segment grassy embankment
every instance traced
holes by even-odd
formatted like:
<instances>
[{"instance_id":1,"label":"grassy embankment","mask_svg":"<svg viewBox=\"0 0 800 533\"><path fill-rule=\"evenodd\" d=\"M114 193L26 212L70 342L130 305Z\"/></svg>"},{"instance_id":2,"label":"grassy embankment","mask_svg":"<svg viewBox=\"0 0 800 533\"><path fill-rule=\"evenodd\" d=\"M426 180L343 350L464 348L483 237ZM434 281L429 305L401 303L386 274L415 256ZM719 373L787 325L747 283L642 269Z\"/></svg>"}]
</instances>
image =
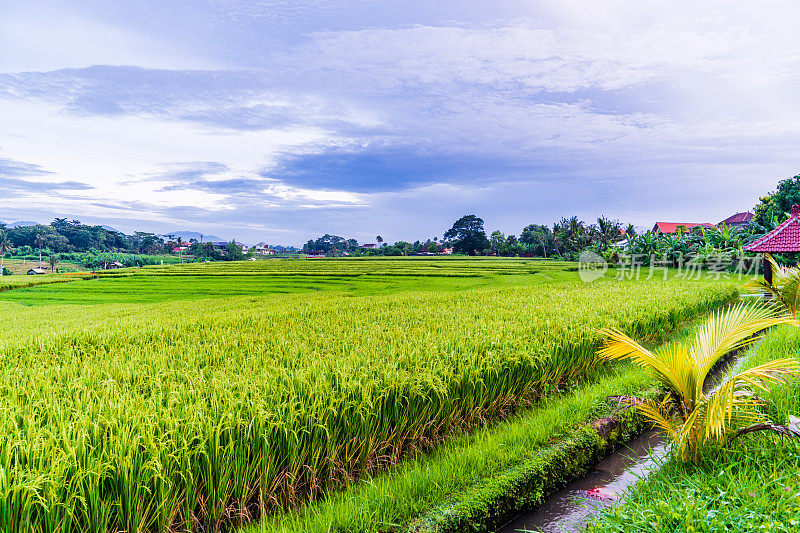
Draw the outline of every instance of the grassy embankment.
<instances>
[{"instance_id":1,"label":"grassy embankment","mask_svg":"<svg viewBox=\"0 0 800 533\"><path fill-rule=\"evenodd\" d=\"M614 323L637 337L657 337L686 319L725 302L737 292L731 284L711 281L600 282L585 286L557 265L481 261L479 267L468 261L398 263L380 262L250 263L219 266L194 265L54 286L43 286L0 293L0 319L7 325L0 346L0 391L5 407L0 413L0 457L1 477L0 528L7 531L159 530L203 527L214 531L231 522L244 523L264 509L271 512L288 509L328 490L380 472L399 460L413 458L447 438L574 386L595 373L596 327ZM578 394L573 409L550 415L573 421L594 409L594 400ZM378 513L362 524L392 524L391 516ZM414 513L435 502L419 494ZM294 290L300 283L308 294L264 294ZM95 305L66 305L76 301Z\"/></svg>"},{"instance_id":2,"label":"grassy embankment","mask_svg":"<svg viewBox=\"0 0 800 533\"><path fill-rule=\"evenodd\" d=\"M596 533L638 531L647 532L695 531L699 532L800 531L800 439L790 439L766 433L756 433L738 438L728 448L710 449L703 464L693 465L674 459L667 460L661 469L635 487L626 503L616 508L591 529ZM749 352L741 368L749 368L776 358L791 357L800 358L800 335L796 328L782 327L768 333L762 341ZM800 381L796 380L791 384L777 387L769 394L758 393L766 402L765 409L772 421L778 424L786 424L790 415L800 416Z\"/></svg>"}]
</instances>

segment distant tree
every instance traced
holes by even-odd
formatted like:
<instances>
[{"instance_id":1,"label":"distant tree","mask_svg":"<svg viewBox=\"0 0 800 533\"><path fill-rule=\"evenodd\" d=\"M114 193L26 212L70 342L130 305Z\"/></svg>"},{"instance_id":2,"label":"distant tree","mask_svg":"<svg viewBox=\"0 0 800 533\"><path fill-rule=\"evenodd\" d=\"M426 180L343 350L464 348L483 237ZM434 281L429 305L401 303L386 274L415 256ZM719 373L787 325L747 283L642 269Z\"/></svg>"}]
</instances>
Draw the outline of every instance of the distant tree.
<instances>
[{"instance_id":1,"label":"distant tree","mask_svg":"<svg viewBox=\"0 0 800 533\"><path fill-rule=\"evenodd\" d=\"M50 267L51 273L55 273L56 271L56 267L60 262L60 255L56 253L51 252L49 256L49 260L48 260Z\"/></svg>"},{"instance_id":2,"label":"distant tree","mask_svg":"<svg viewBox=\"0 0 800 533\"><path fill-rule=\"evenodd\" d=\"M10 252L13 248L7 232L1 229L0 230L0 276L4 275L4 257L5 253Z\"/></svg>"},{"instance_id":3,"label":"distant tree","mask_svg":"<svg viewBox=\"0 0 800 533\"><path fill-rule=\"evenodd\" d=\"M554 247L554 237L549 227L545 225L531 224L524 228L518 240L527 246L533 255L541 256L547 258L550 252Z\"/></svg>"},{"instance_id":4,"label":"distant tree","mask_svg":"<svg viewBox=\"0 0 800 533\"><path fill-rule=\"evenodd\" d=\"M576 216L573 216L568 219L563 217L560 222L554 224L554 230L556 246L559 253L569 253L574 255L581 251L593 242L593 228L587 225Z\"/></svg>"},{"instance_id":5,"label":"distant tree","mask_svg":"<svg viewBox=\"0 0 800 533\"><path fill-rule=\"evenodd\" d=\"M630 222L625 230L625 235L630 238L635 237L637 234L634 225Z\"/></svg>"},{"instance_id":6,"label":"distant tree","mask_svg":"<svg viewBox=\"0 0 800 533\"><path fill-rule=\"evenodd\" d=\"M359 250L358 243L355 239L345 239L339 236L328 234L325 235L315 240L309 240L303 247L303 252L317 252L334 253L347 252L352 253Z\"/></svg>"},{"instance_id":7,"label":"distant tree","mask_svg":"<svg viewBox=\"0 0 800 533\"><path fill-rule=\"evenodd\" d=\"M230 261L239 261L245 259L242 246L238 244L234 241L230 241L226 246L226 259Z\"/></svg>"},{"instance_id":8,"label":"distant tree","mask_svg":"<svg viewBox=\"0 0 800 533\"><path fill-rule=\"evenodd\" d=\"M503 255L507 252L507 244L505 235L499 230L495 230L491 235L489 242L489 248L493 254L500 256Z\"/></svg>"},{"instance_id":9,"label":"distant tree","mask_svg":"<svg viewBox=\"0 0 800 533\"><path fill-rule=\"evenodd\" d=\"M796 176L782 180L778 183L777 190L761 198L754 209L754 213L753 222L762 226L769 224L773 217L778 217L779 222L783 221L794 203L800 204L800 174Z\"/></svg>"},{"instance_id":10,"label":"distant tree","mask_svg":"<svg viewBox=\"0 0 800 533\"><path fill-rule=\"evenodd\" d=\"M176 236L175 240L175 244L176 244L178 248L179 258L179 263L182 263L182 248L185 243L180 236Z\"/></svg>"},{"instance_id":11,"label":"distant tree","mask_svg":"<svg viewBox=\"0 0 800 533\"><path fill-rule=\"evenodd\" d=\"M608 248L610 244L618 240L622 236L621 223L616 220L611 220L602 216L597 219L597 227L598 229L597 236L602 249L604 250Z\"/></svg>"},{"instance_id":12,"label":"distant tree","mask_svg":"<svg viewBox=\"0 0 800 533\"><path fill-rule=\"evenodd\" d=\"M42 249L43 245L47 242L47 240L45 236L41 234L37 234L35 239L35 243L39 249L39 268L43 267L42 266Z\"/></svg>"},{"instance_id":13,"label":"distant tree","mask_svg":"<svg viewBox=\"0 0 800 533\"><path fill-rule=\"evenodd\" d=\"M456 252L472 255L479 253L487 248L489 244L484 228L484 220L474 215L465 215L456 221L451 228L444 235L445 239L453 242L453 247Z\"/></svg>"},{"instance_id":14,"label":"distant tree","mask_svg":"<svg viewBox=\"0 0 800 533\"><path fill-rule=\"evenodd\" d=\"M376 238L377 243L380 245L384 242L384 238L383 240L382 236L378 235Z\"/></svg>"}]
</instances>

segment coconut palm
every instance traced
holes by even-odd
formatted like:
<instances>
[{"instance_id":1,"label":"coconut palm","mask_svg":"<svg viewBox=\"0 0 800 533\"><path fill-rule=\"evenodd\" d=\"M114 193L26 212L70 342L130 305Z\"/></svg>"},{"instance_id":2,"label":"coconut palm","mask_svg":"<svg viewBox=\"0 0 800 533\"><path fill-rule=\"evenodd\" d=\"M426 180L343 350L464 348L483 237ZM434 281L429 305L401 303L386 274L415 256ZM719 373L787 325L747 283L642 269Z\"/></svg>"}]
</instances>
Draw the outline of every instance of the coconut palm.
<instances>
[{"instance_id":1,"label":"coconut palm","mask_svg":"<svg viewBox=\"0 0 800 533\"><path fill-rule=\"evenodd\" d=\"M761 293L771 297L773 303L784 310L791 315L796 316L798 303L800 303L800 269L793 267L785 267L778 264L770 254L764 254L772 269L772 283L767 282L764 278L759 278L751 282L746 285L751 291Z\"/></svg>"},{"instance_id":2,"label":"coconut palm","mask_svg":"<svg viewBox=\"0 0 800 533\"><path fill-rule=\"evenodd\" d=\"M37 234L35 240L35 244L38 246L39 250L39 268L42 268L42 248L44 244L45 244L47 240L45 236L41 234Z\"/></svg>"},{"instance_id":3,"label":"coconut palm","mask_svg":"<svg viewBox=\"0 0 800 533\"><path fill-rule=\"evenodd\" d=\"M610 244L619 239L622 234L620 221L611 220L601 216L597 220L597 224L598 232L597 236L603 249L607 249Z\"/></svg>"},{"instance_id":4,"label":"coconut palm","mask_svg":"<svg viewBox=\"0 0 800 533\"><path fill-rule=\"evenodd\" d=\"M4 275L4 257L5 253L11 251L13 248L10 240L7 233L0 229L0 276Z\"/></svg>"},{"instance_id":5,"label":"coconut palm","mask_svg":"<svg viewBox=\"0 0 800 533\"><path fill-rule=\"evenodd\" d=\"M55 273L57 265L60 263L60 255L55 253L51 253L48 260L50 267L51 273Z\"/></svg>"},{"instance_id":6,"label":"coconut palm","mask_svg":"<svg viewBox=\"0 0 800 533\"><path fill-rule=\"evenodd\" d=\"M179 256L179 262L182 263L182 247L186 244L185 240L184 242L180 236L176 236L175 239L175 243L178 248Z\"/></svg>"},{"instance_id":7,"label":"coconut palm","mask_svg":"<svg viewBox=\"0 0 800 533\"><path fill-rule=\"evenodd\" d=\"M703 387L709 372L727 354L753 342L755 333L779 324L799 325L794 318L784 314L778 315L773 307L739 304L713 313L699 329L692 343L668 343L651 352L617 329L609 328L600 331L607 339L605 344L598 352L599 357L608 360L628 359L649 370L668 391L662 403L649 400L634 400L636 408L669 438L683 459L698 462L703 445L710 441L720 442L749 425L770 426L756 408L759 402L754 393L758 390L766 390L769 384L783 381L800 370L800 364L794 359L779 359L747 370L723 380L714 392L706 394Z\"/></svg>"}]
</instances>

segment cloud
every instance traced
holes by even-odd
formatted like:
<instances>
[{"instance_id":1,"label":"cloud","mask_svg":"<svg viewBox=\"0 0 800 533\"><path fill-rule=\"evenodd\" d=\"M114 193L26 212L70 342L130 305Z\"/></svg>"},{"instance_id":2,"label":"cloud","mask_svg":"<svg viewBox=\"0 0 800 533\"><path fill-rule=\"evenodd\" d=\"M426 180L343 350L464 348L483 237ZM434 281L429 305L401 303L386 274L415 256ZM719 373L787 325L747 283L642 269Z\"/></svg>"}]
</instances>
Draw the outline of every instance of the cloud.
<instances>
[{"instance_id":1,"label":"cloud","mask_svg":"<svg viewBox=\"0 0 800 533\"><path fill-rule=\"evenodd\" d=\"M7 178L13 176L25 176L50 174L50 172L43 169L40 165L27 163L4 158L0 158L0 177Z\"/></svg>"},{"instance_id":2,"label":"cloud","mask_svg":"<svg viewBox=\"0 0 800 533\"><path fill-rule=\"evenodd\" d=\"M59 60L57 69L0 74L0 145L8 156L34 164L6 168L29 174L4 176L27 183L31 209L49 209L163 222L171 227L222 223L304 239L314 232L365 233L371 226L397 227L397 238L409 238L469 211L497 219L506 233L530 221L544 222L574 211L589 219L606 205L616 212L607 214L644 223L666 198L692 218L717 218L733 203L738 211L774 185L757 181L795 173L800 111L794 104L800 85L794 27L768 17L726 9L722 15L699 12L696 6L678 3L654 12L615 2L577 10L569 4L386 2L228 2L181 3L182 8L147 0L135 7L115 2L88 10L75 3L83 27L128 28L121 42L135 43L157 28L206 61L152 60L163 39L136 58L130 52L106 55L72 47L75 62ZM44 181L92 187L79 197L30 191ZM110 64L85 67L96 56ZM0 199L0 210L17 207ZM695 211L716 210L710 217Z\"/></svg>"},{"instance_id":3,"label":"cloud","mask_svg":"<svg viewBox=\"0 0 800 533\"><path fill-rule=\"evenodd\" d=\"M52 194L56 191L77 190L87 190L93 188L85 183L73 181L54 182L23 179L23 177L48 175L52 173L35 164L26 163L6 158L0 158L0 190L6 198L16 197L38 193L48 193Z\"/></svg>"}]
</instances>

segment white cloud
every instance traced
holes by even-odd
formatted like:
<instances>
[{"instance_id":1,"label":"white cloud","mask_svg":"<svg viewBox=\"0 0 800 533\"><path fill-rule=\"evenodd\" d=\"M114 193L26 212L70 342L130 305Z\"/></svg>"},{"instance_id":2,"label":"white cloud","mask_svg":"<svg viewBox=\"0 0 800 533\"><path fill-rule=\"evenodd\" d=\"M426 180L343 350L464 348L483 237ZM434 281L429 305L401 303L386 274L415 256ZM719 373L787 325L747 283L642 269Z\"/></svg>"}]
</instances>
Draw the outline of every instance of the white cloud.
<instances>
[{"instance_id":1,"label":"white cloud","mask_svg":"<svg viewBox=\"0 0 800 533\"><path fill-rule=\"evenodd\" d=\"M722 216L731 203L744 210L779 177L793 173L800 130L798 48L789 4L779 10L699 12L694 5L674 3L654 9L612 1L600 4L499 2L453 6L454 13L472 13L470 22L446 22L430 14L445 8L410 2L401 21L376 26L358 17L358 1L342 11L332 2L317 9L314 4L213 2L193 11L190 2L183 3L188 23L158 37L142 23L155 12L174 22L180 11L152 1L131 24L84 9L14 7L0 23L0 71L71 69L0 76L0 147L3 157L40 166L53 174L30 180L88 182L94 189L47 195L31 191L24 201L32 208L54 212L86 213L173 222L233 224L286 237L289 226L297 239L324 231L373 233L371 226L390 225L404 239L468 211L495 217L504 232L531 221L545 222L574 211L594 217L598 200L638 223L648 214L636 205L667 198L673 204L653 208L680 214L706 210ZM197 162L217 163L220 170L195 182L176 186L174 176ZM95 63L130 64L153 68L84 67ZM288 161L305 156L304 162L275 177ZM326 156L333 160L331 181L316 179L327 171ZM0 198L0 210L13 210L19 203ZM225 54L242 56L220 65ZM493 9L509 18L490 18ZM329 16L315 24L313 14ZM285 40L273 48L275 34Z\"/></svg>"},{"instance_id":2,"label":"white cloud","mask_svg":"<svg viewBox=\"0 0 800 533\"><path fill-rule=\"evenodd\" d=\"M178 42L140 31L132 27L108 22L92 16L91 12L79 12L66 6L48 6L38 2L5 3L0 18L0 72L41 71L68 67L77 68L101 64L136 65L154 68L218 68L222 63L198 55L186 49Z\"/></svg>"}]
</instances>

